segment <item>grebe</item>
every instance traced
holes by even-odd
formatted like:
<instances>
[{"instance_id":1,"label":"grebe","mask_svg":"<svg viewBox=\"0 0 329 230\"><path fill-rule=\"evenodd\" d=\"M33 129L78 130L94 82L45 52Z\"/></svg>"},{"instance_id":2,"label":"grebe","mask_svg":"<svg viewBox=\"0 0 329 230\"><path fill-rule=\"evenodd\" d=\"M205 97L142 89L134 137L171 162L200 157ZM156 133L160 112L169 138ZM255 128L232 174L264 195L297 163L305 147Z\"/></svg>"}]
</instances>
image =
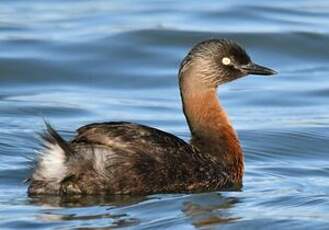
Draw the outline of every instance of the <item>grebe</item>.
<instances>
[{"instance_id":1,"label":"grebe","mask_svg":"<svg viewBox=\"0 0 329 230\"><path fill-rule=\"evenodd\" d=\"M250 74L269 75L275 74L275 71L253 63L247 53L235 42L223 39L211 39L196 44L182 61L179 72L179 84L184 114L186 118L192 136L190 144L173 135L154 128L127 122L111 122L90 124L77 129L77 135L70 141L66 141L46 122L47 130L43 135L43 149L41 150L29 182L28 195L49 194L59 195L72 194L104 195L109 194L142 194L188 192L197 192L230 189L239 189L242 185L242 180L244 167L243 154L238 137L217 97L216 89L220 85Z\"/></svg>"}]
</instances>

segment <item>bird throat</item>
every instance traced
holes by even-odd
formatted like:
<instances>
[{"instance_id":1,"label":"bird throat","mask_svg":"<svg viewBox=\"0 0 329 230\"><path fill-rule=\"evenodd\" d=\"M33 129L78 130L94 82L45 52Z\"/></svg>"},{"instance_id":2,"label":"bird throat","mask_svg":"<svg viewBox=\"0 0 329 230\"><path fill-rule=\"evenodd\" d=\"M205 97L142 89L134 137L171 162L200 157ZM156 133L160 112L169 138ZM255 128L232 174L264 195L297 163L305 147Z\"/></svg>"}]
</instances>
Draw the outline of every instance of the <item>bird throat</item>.
<instances>
[{"instance_id":1,"label":"bird throat","mask_svg":"<svg viewBox=\"0 0 329 230\"><path fill-rule=\"evenodd\" d=\"M232 126L230 121L226 113L220 103L217 96L216 88L209 89L200 87L196 84L185 84L183 79L180 83L181 89L181 94L183 105L183 110L185 115L192 135L191 144L199 150L203 154L208 154L212 155L214 159L224 165L227 171L229 171L233 178L232 179L236 182L240 182L242 180L243 168L243 154L238 137ZM193 87L199 87L194 89Z\"/></svg>"}]
</instances>

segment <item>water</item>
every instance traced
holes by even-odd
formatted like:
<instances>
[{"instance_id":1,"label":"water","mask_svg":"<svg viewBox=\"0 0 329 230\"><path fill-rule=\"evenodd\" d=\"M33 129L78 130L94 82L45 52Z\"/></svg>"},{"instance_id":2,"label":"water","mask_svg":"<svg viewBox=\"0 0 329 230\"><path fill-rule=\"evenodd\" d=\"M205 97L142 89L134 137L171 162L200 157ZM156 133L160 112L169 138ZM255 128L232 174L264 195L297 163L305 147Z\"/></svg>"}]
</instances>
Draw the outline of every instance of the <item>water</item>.
<instances>
[{"instance_id":1,"label":"water","mask_svg":"<svg viewBox=\"0 0 329 230\"><path fill-rule=\"evenodd\" d=\"M329 86L329 28L329 3L325 1L241 1L176 1L41 1L2 0L0 6L0 229L69 229L73 228L180 229L328 229L329 217L329 113L328 108ZM143 197L71 197L67 198L49 197L28 198L23 180L29 173L27 157L33 157L38 146L38 132L44 128L43 119L50 121L66 138L70 138L76 128L89 122L113 120L127 120L157 127L188 140L189 134L181 109L176 76L179 62L193 44L200 40L213 37L230 38L242 43L256 62L272 67L280 72L276 77L258 77L252 76L224 86L219 89L222 102L239 134L245 154L246 168L243 191L239 192L218 192L198 194L159 194Z\"/></svg>"}]
</instances>

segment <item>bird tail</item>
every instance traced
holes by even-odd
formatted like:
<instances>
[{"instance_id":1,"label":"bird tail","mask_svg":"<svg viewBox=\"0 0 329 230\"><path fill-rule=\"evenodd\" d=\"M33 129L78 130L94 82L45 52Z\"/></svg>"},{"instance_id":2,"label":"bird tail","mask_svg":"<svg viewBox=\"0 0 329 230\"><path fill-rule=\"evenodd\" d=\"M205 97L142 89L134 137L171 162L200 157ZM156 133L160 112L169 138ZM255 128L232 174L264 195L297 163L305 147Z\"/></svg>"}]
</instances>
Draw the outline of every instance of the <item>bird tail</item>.
<instances>
[{"instance_id":1,"label":"bird tail","mask_svg":"<svg viewBox=\"0 0 329 230\"><path fill-rule=\"evenodd\" d=\"M49 123L45 121L46 131L40 135L42 139L42 144L43 148L38 152L38 156L35 164L33 168L33 172L30 178L25 181L30 183L28 190L29 195L36 194L42 194L59 193L60 186L60 182L64 180L67 175L67 167L66 163L70 157L74 154L74 152L67 142L53 129Z\"/></svg>"}]
</instances>

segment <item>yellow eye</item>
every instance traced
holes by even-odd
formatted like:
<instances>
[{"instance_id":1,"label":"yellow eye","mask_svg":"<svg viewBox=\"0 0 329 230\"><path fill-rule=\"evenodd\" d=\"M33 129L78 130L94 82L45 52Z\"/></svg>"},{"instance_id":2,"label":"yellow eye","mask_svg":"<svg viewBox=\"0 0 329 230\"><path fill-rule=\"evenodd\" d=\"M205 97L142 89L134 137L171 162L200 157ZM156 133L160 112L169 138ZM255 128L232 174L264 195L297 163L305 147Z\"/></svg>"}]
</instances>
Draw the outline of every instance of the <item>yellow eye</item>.
<instances>
[{"instance_id":1,"label":"yellow eye","mask_svg":"<svg viewBox=\"0 0 329 230\"><path fill-rule=\"evenodd\" d=\"M227 65L231 64L231 59L227 57L223 57L222 59L222 63L223 65Z\"/></svg>"}]
</instances>

